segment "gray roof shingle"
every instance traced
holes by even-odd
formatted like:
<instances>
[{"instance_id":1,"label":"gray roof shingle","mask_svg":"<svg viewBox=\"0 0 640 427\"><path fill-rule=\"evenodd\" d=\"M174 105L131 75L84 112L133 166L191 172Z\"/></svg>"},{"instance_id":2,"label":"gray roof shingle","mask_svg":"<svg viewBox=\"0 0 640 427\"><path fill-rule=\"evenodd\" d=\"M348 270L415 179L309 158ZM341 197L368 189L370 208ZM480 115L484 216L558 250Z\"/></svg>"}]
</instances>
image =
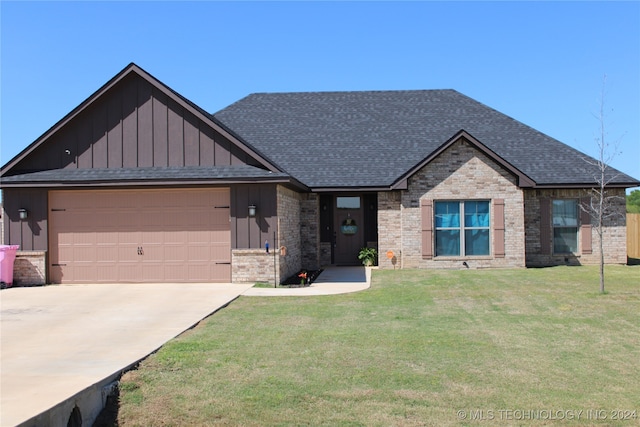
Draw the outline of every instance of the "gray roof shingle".
<instances>
[{"instance_id":1,"label":"gray roof shingle","mask_svg":"<svg viewBox=\"0 0 640 427\"><path fill-rule=\"evenodd\" d=\"M190 183L218 181L225 182L243 182L274 181L283 182L291 180L287 173L276 173L248 165L233 165L231 166L201 167L168 167L89 169L61 169L49 170L3 177L1 182L5 186L10 186L14 183L18 184L93 184L102 182L106 183L121 182L133 183L156 182Z\"/></svg>"},{"instance_id":2,"label":"gray roof shingle","mask_svg":"<svg viewBox=\"0 0 640 427\"><path fill-rule=\"evenodd\" d=\"M257 93L246 97L213 115L215 120L297 179L311 188L334 187L386 187L391 185L457 133L464 130L539 185L570 185L594 183L593 171L584 159L588 156L540 132L454 90L419 90L411 91L316 92L300 93ZM616 183L635 183L639 181L618 172Z\"/></svg>"}]
</instances>

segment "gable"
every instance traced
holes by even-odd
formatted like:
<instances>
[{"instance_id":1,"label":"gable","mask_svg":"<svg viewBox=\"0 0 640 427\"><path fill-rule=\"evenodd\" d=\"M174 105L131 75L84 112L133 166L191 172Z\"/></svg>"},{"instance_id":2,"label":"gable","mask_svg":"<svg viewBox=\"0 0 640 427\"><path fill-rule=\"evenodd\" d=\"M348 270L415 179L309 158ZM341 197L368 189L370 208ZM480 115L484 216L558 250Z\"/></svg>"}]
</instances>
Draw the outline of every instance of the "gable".
<instances>
[{"instance_id":1,"label":"gable","mask_svg":"<svg viewBox=\"0 0 640 427\"><path fill-rule=\"evenodd\" d=\"M437 161L441 162L442 155L456 145L463 146L468 146L476 150L485 156L504 172L513 176L516 183L520 188L529 188L535 186L535 182L530 178L512 165L503 159L479 141L462 129L440 147L432 152L428 157L424 159L395 182L392 189L406 189L408 184L408 179L421 170L427 165ZM456 167L459 165L453 164L448 167Z\"/></svg>"},{"instance_id":2,"label":"gable","mask_svg":"<svg viewBox=\"0 0 640 427\"><path fill-rule=\"evenodd\" d=\"M278 171L273 165L249 147L234 139L232 135L211 120L207 114L148 75L134 65L130 66L68 115L4 167L2 173L6 176L58 169L87 169L183 167L249 165L272 171Z\"/></svg>"}]
</instances>

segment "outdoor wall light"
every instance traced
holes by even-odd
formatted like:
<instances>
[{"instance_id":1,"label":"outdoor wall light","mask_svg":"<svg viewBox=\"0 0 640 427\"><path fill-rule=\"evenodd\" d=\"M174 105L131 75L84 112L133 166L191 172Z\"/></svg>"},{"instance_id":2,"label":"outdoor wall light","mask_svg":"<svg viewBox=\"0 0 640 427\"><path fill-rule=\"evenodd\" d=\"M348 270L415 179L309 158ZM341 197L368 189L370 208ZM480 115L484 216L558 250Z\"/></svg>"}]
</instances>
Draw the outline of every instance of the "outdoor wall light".
<instances>
[{"instance_id":1,"label":"outdoor wall light","mask_svg":"<svg viewBox=\"0 0 640 427\"><path fill-rule=\"evenodd\" d=\"M255 217L256 215L256 206L252 204L248 206L248 213L249 217Z\"/></svg>"},{"instance_id":2,"label":"outdoor wall light","mask_svg":"<svg viewBox=\"0 0 640 427\"><path fill-rule=\"evenodd\" d=\"M22 208L18 210L19 214L19 216L20 220L26 220L28 217L28 212L26 209Z\"/></svg>"}]
</instances>

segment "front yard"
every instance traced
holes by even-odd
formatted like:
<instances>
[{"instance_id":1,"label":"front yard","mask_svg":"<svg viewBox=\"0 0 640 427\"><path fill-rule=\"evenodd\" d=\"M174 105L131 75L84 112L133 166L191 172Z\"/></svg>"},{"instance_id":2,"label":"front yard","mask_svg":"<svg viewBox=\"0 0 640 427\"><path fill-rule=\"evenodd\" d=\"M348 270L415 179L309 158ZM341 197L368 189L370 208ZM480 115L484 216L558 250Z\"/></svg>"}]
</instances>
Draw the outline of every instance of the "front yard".
<instances>
[{"instance_id":1,"label":"front yard","mask_svg":"<svg viewBox=\"0 0 640 427\"><path fill-rule=\"evenodd\" d=\"M241 298L169 344L122 378L118 422L120 426L287 425L415 426L480 425L640 425L640 266L607 266L607 295L598 294L598 267L566 267L508 270L414 270L374 271L371 289L359 293L323 297Z\"/></svg>"}]
</instances>

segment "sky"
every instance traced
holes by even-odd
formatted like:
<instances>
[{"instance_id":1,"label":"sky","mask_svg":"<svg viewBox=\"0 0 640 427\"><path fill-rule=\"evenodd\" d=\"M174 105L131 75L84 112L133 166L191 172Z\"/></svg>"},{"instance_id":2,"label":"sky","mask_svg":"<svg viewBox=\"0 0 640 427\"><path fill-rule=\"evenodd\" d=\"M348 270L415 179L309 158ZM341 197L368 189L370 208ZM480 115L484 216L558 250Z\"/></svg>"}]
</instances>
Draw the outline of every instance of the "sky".
<instances>
[{"instance_id":1,"label":"sky","mask_svg":"<svg viewBox=\"0 0 640 427\"><path fill-rule=\"evenodd\" d=\"M266 2L168 1L58 2L0 1L0 163L4 165L131 62L137 65L211 114L253 92L454 89L596 158L601 121L596 116L604 105L604 130L612 167L640 180L640 2L416 2Z\"/></svg>"}]
</instances>

